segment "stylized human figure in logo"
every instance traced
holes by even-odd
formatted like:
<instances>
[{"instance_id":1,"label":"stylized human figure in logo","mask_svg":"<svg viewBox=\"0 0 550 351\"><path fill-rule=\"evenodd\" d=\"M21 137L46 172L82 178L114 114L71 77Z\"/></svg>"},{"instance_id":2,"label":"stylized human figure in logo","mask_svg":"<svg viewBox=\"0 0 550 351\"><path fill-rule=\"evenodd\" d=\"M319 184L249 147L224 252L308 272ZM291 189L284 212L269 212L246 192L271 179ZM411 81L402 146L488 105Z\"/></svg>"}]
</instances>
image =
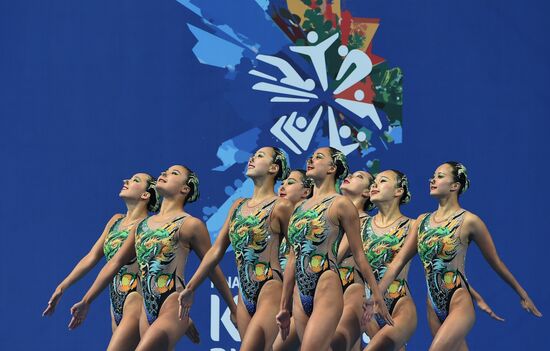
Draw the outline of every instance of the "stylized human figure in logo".
<instances>
[{"instance_id":1,"label":"stylized human figure in logo","mask_svg":"<svg viewBox=\"0 0 550 351\"><path fill-rule=\"evenodd\" d=\"M433 213L420 215L411 229L409 238L387 269L379 285L379 289L385 292L417 251L424 265L429 298L428 318L431 330L434 336L430 350L442 350L467 349L465 338L474 323L475 315L469 285L464 274L465 257L468 245L472 241L476 243L493 268L516 292L520 297L522 307L539 318L540 313L526 292L499 258L490 234L482 220L472 213L461 208L457 198L470 186L465 166L456 162L446 162L438 167L430 181L430 195L439 200L439 208Z\"/></svg>"},{"instance_id":2,"label":"stylized human figure in logo","mask_svg":"<svg viewBox=\"0 0 550 351\"><path fill-rule=\"evenodd\" d=\"M282 150L272 147L262 147L250 158L246 174L254 181L254 192L252 197L247 199L238 199L232 206L226 220L212 248L206 255L184 291L180 295L180 316L187 316L193 302L194 292L211 269L223 258L227 248L232 245L235 255L240 284L240 289L237 316L237 323L242 342L240 350L270 350L277 335L278 330L275 320L281 294L282 276L279 260L279 247L280 239L286 231L293 205L289 200L276 196L274 189L275 181L287 178L289 171L287 160Z\"/></svg>"},{"instance_id":3,"label":"stylized human figure in logo","mask_svg":"<svg viewBox=\"0 0 550 351\"><path fill-rule=\"evenodd\" d=\"M306 118L301 116L297 117L297 112L293 112L290 116L282 116L271 129L271 133L277 137L282 142L297 154L299 154L308 149L320 119L323 112L323 107L320 105L312 120L308 122Z\"/></svg>"},{"instance_id":4,"label":"stylized human figure in logo","mask_svg":"<svg viewBox=\"0 0 550 351\"><path fill-rule=\"evenodd\" d=\"M313 65L324 92L328 89L328 79L326 65L326 59L325 55L327 50L332 46L339 36L339 32L334 34L320 43L316 44L318 40L318 34L314 31L310 31L307 35L307 39L310 44L314 44L316 45L295 46L291 46L288 48L292 51L309 57Z\"/></svg>"},{"instance_id":5,"label":"stylized human figure in logo","mask_svg":"<svg viewBox=\"0 0 550 351\"><path fill-rule=\"evenodd\" d=\"M161 203L155 188L155 179L146 173L137 173L129 179L125 179L119 195L125 203L127 208L126 214L116 214L110 219L101 235L88 254L74 267L72 271L58 286L53 294L43 315L51 316L65 291L94 267L103 256L107 261L111 260L121 247L136 224L148 215L148 211L156 212ZM112 326L113 335L107 349L128 350L134 350L139 341L139 317L141 313L142 298L138 289L139 276L137 263L135 258L129 260L118 270L109 284Z\"/></svg>"},{"instance_id":6,"label":"stylized human figure in logo","mask_svg":"<svg viewBox=\"0 0 550 351\"><path fill-rule=\"evenodd\" d=\"M306 176L306 171L301 169L297 169L291 171L289 176L282 184L278 191L280 197L284 197L290 201L295 205L301 201L311 197L313 194L313 183L311 179ZM291 318L289 333L288 337L283 341L279 332L278 336L273 345L273 351L299 351L300 343L296 330L294 320L295 319ZM279 250L279 259L283 272L284 272L290 252L290 246L285 238L283 238Z\"/></svg>"},{"instance_id":7,"label":"stylized human figure in logo","mask_svg":"<svg viewBox=\"0 0 550 351\"><path fill-rule=\"evenodd\" d=\"M366 53L356 49L349 51L346 45L339 46L338 53L345 58L336 77L337 81L342 80L353 66L353 70L349 74L339 85L333 92L335 96L349 89L367 77L372 72L372 62ZM382 128L382 123L374 105L363 101L365 97L365 91L358 89L352 93L355 100L340 98L336 98L335 102L346 108L361 118L369 117L379 130Z\"/></svg>"},{"instance_id":8,"label":"stylized human figure in logo","mask_svg":"<svg viewBox=\"0 0 550 351\"><path fill-rule=\"evenodd\" d=\"M361 273L372 286L376 286L375 278L364 256L361 245L359 232L360 228L358 214L352 202L336 192L336 180L345 178L348 172L345 155L336 149L324 147L316 150L309 160L306 175L314 180L314 192L313 197L298 204L290 220L287 240L293 247L287 264L280 313L276 316L283 340L287 337L290 329L290 309L292 308L298 334L301 339L301 350L323 350L328 348L342 312L343 306L342 286L336 261L339 243L346 232L354 258L358 263ZM372 297L383 318L391 324L391 318L386 308L381 294L376 290ZM291 306L294 282L298 285L298 295Z\"/></svg>"},{"instance_id":9,"label":"stylized human figure in logo","mask_svg":"<svg viewBox=\"0 0 550 351\"><path fill-rule=\"evenodd\" d=\"M183 165L174 165L160 175L156 187L163 200L159 213L143 220L134 228L118 252L101 271L92 286L81 301L73 306L71 310L73 316L70 326L74 328L81 324L85 318L90 305L124 263L135 257L138 263L144 302L140 323L141 340L135 350L172 350L190 325L190 318L180 320L178 312L177 293L185 288L184 271L188 255L192 249L201 259L211 246L209 234L204 223L184 211L184 204L198 200L199 194L199 182L196 174ZM233 313L236 314L236 306L220 267L213 267L210 277Z\"/></svg>"}]
</instances>

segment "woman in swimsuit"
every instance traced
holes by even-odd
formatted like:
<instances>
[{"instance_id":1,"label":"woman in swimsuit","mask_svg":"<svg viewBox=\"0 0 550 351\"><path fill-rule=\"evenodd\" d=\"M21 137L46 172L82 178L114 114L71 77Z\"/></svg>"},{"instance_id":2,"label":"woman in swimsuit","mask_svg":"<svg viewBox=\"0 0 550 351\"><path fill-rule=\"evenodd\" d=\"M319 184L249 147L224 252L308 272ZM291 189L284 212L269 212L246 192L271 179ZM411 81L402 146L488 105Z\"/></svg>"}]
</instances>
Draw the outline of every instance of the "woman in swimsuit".
<instances>
[{"instance_id":1,"label":"woman in swimsuit","mask_svg":"<svg viewBox=\"0 0 550 351\"><path fill-rule=\"evenodd\" d=\"M376 286L374 275L364 256L361 245L359 217L357 210L351 201L336 192L336 181L344 179L348 173L347 162L343 153L333 148L319 148L308 161L307 176L314 180L314 192L313 197L300 203L294 211L289 224L288 239L293 248L285 272L285 278L280 312L276 317L284 340L288 334L290 323L290 312L292 308L297 330L301 340L301 350L324 350L328 348L343 310L343 291L336 262L338 247L345 231L354 258L360 268L359 270L372 286ZM391 318L385 306L383 298L378 290L374 290L372 298L376 307L386 321L392 323ZM294 299L296 303L292 304L292 293L295 280L298 286ZM372 313L372 308L366 311ZM371 318L368 312L366 318Z\"/></svg>"},{"instance_id":2,"label":"woman in swimsuit","mask_svg":"<svg viewBox=\"0 0 550 351\"><path fill-rule=\"evenodd\" d=\"M343 312L331 342L331 346L332 350L359 350L360 346L362 307L364 299L364 283L349 247L349 243L345 235L338 249L338 262L340 277L344 290L344 303ZM369 189L373 181L373 176L369 173L365 171L357 171L345 178L340 188L342 194L352 202L359 213L360 225L362 229L366 221L369 216L367 212L374 207L370 199Z\"/></svg>"},{"instance_id":3,"label":"woman in swimsuit","mask_svg":"<svg viewBox=\"0 0 550 351\"><path fill-rule=\"evenodd\" d=\"M108 262L121 247L129 233L136 224L147 216L148 212L156 212L161 203L154 186L155 182L154 178L145 173L137 173L129 179L123 180L123 186L119 194L125 203L127 209L126 214L116 214L110 219L101 235L87 255L83 257L70 273L57 287L52 295L44 312L43 316L51 316L65 291L94 268L103 256ZM107 349L126 350L134 350L139 341L139 317L141 313L142 299L137 289L138 281L138 269L136 259L131 259L124 264L109 283L111 322L113 335Z\"/></svg>"},{"instance_id":4,"label":"woman in swimsuit","mask_svg":"<svg viewBox=\"0 0 550 351\"><path fill-rule=\"evenodd\" d=\"M306 176L306 171L301 169L297 169L291 171L289 176L282 184L278 192L280 197L283 197L289 200L294 205L303 200L311 197L313 193L313 183L311 179ZM273 351L290 351L299 350L300 343L295 328L294 318L291 318L290 325L290 329L288 337L283 342L280 332L278 335L273 346ZM284 237L281 242L279 253L279 259L283 272L284 272L290 251L290 246Z\"/></svg>"},{"instance_id":5,"label":"woman in swimsuit","mask_svg":"<svg viewBox=\"0 0 550 351\"><path fill-rule=\"evenodd\" d=\"M405 243L413 220L403 215L400 210L401 205L409 202L411 197L407 178L402 172L395 170L386 170L377 175L370 191L370 199L376 205L378 212L374 217L367 219L362 232L363 249L378 282L382 279L389 265ZM400 350L410 338L416 329L417 319L415 304L411 297L407 282L409 265L408 263L391 283L384 296L387 307L394 321L394 326L389 326L377 317L365 326L367 333L371 339L366 350Z\"/></svg>"},{"instance_id":6,"label":"woman in swimsuit","mask_svg":"<svg viewBox=\"0 0 550 351\"><path fill-rule=\"evenodd\" d=\"M136 350L169 350L174 348L177 342L190 326L189 318L182 320L178 318L177 292L184 289L184 270L189 253L192 249L201 259L211 246L209 234L204 223L184 211L184 206L188 203L196 201L199 196L199 183L196 174L185 166L174 165L160 175L157 182L157 191L164 198L158 214L147 218L137 225L119 251L100 272L95 282L81 301L71 308L72 317L69 328L77 328L86 316L90 304L104 288L107 283L123 263L135 257L138 264L144 304L140 320L141 340ZM213 267L210 278L223 297L233 314L237 311L229 288L219 267Z\"/></svg>"},{"instance_id":7,"label":"woman in swimsuit","mask_svg":"<svg viewBox=\"0 0 550 351\"><path fill-rule=\"evenodd\" d=\"M385 291L396 278L402 269L418 251L424 267L428 293L428 319L433 338L430 350L468 350L464 339L476 320L470 290L464 274L465 255L470 241L475 242L490 265L516 292L520 296L522 308L540 318L540 313L526 292L500 259L488 230L483 221L476 215L461 208L458 201L459 195L468 189L469 183L465 166L456 162L446 162L438 167L430 181L430 195L436 198L440 204L434 213L420 215L411 229L410 237L388 268L379 285L380 291Z\"/></svg>"},{"instance_id":8,"label":"woman in swimsuit","mask_svg":"<svg viewBox=\"0 0 550 351\"><path fill-rule=\"evenodd\" d=\"M254 193L250 199L239 199L232 205L227 218L213 246L205 256L196 272L185 289L180 295L180 317L187 316L193 301L194 292L207 274L223 257L230 243L234 250L240 285L239 301L237 311L237 324L242 341L241 350L270 350L277 335L278 330L275 320L281 294L282 276L278 257L280 238L286 232L289 219L293 206L289 200L277 197L274 191L275 181L287 178L289 170L286 157L282 151L273 147L261 147L249 160L246 174L254 181Z\"/></svg>"}]
</instances>

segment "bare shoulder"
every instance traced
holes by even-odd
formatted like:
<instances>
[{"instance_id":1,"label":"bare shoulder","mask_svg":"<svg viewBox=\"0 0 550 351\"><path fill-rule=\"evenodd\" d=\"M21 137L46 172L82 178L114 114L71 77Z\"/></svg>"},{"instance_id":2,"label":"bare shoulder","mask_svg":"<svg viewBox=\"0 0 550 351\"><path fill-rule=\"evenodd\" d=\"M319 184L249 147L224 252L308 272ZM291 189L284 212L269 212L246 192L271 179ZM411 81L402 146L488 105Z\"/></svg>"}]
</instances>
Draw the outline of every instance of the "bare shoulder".
<instances>
[{"instance_id":1,"label":"bare shoulder","mask_svg":"<svg viewBox=\"0 0 550 351\"><path fill-rule=\"evenodd\" d=\"M124 214L118 213L117 213L113 215L107 223L106 225L106 229L108 229L118 220L124 217Z\"/></svg>"},{"instance_id":2,"label":"bare shoulder","mask_svg":"<svg viewBox=\"0 0 550 351\"><path fill-rule=\"evenodd\" d=\"M189 215L185 220L182 225L181 224L180 231L181 233L192 234L200 232L204 229L206 228L206 226L204 222L200 219L191 215Z\"/></svg>"},{"instance_id":3,"label":"bare shoulder","mask_svg":"<svg viewBox=\"0 0 550 351\"><path fill-rule=\"evenodd\" d=\"M477 215L467 210L465 210L464 218L463 222L465 227L469 228L474 231L479 229L485 226L485 225L482 219Z\"/></svg>"},{"instance_id":4,"label":"bare shoulder","mask_svg":"<svg viewBox=\"0 0 550 351\"><path fill-rule=\"evenodd\" d=\"M285 198L278 198L276 201L274 208L275 211L282 211L286 212L291 211L295 208L295 205L289 200Z\"/></svg>"},{"instance_id":5,"label":"bare shoulder","mask_svg":"<svg viewBox=\"0 0 550 351\"><path fill-rule=\"evenodd\" d=\"M337 194L334 200L334 204L337 208L348 209L349 209L351 205L354 209L355 207L355 206L351 200L345 196L338 194Z\"/></svg>"}]
</instances>

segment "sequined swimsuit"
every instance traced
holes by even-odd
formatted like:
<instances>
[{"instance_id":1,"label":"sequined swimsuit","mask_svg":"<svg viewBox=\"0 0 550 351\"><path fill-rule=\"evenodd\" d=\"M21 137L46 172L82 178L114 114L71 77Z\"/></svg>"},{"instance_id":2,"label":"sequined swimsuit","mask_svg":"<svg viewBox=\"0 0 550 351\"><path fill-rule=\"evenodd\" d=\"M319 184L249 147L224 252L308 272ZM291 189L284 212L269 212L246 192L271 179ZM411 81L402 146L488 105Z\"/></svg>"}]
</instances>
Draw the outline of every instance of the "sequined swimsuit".
<instances>
[{"instance_id":1,"label":"sequined swimsuit","mask_svg":"<svg viewBox=\"0 0 550 351\"><path fill-rule=\"evenodd\" d=\"M338 266L339 272L340 277L344 291L355 282L362 285L364 284L364 278L361 274L351 252L349 248L344 257ZM359 216L360 222L361 233L369 215L365 213Z\"/></svg>"},{"instance_id":2,"label":"sequined swimsuit","mask_svg":"<svg viewBox=\"0 0 550 351\"><path fill-rule=\"evenodd\" d=\"M116 325L122 321L124 304L128 295L132 292L137 291L138 281L138 270L135 258L119 269L120 270L113 278L109 286L111 309ZM127 238L130 230L131 226L123 230L120 229L121 224L124 217L121 217L112 225L104 241L103 250L107 262L116 254Z\"/></svg>"},{"instance_id":3,"label":"sequined swimsuit","mask_svg":"<svg viewBox=\"0 0 550 351\"><path fill-rule=\"evenodd\" d=\"M451 300L453 295L459 288L464 287L469 290L468 284L462 272L464 266L466 247L460 240L460 228L466 212L465 210L461 210L449 218L444 225L431 227L430 220L433 214L429 214L425 215L420 224L418 236L418 252L424 267L429 298L435 312L441 323L445 320L448 315Z\"/></svg>"},{"instance_id":4,"label":"sequined swimsuit","mask_svg":"<svg viewBox=\"0 0 550 351\"><path fill-rule=\"evenodd\" d=\"M271 232L270 225L270 216L278 198L274 198L251 207L244 205L249 203L249 199L242 200L235 210L231 218L229 229L229 237L234 251L240 283L240 289L242 300L248 312L251 317L256 311L259 295L263 286L269 281L275 279L282 281L282 276L279 268L278 255L278 237ZM276 278L273 273L277 274Z\"/></svg>"},{"instance_id":5,"label":"sequined swimsuit","mask_svg":"<svg viewBox=\"0 0 550 351\"><path fill-rule=\"evenodd\" d=\"M386 233L377 234L372 227L373 218L368 218L362 231L363 250L372 269L377 282L382 279L392 261L397 255L404 243L410 227L411 220L407 218L398 223ZM407 295L408 283L407 285L408 264L389 286L384 296L386 307L391 315L395 307L400 299ZM374 315L379 327L383 327L387 323L378 315Z\"/></svg>"},{"instance_id":6,"label":"sequined swimsuit","mask_svg":"<svg viewBox=\"0 0 550 351\"><path fill-rule=\"evenodd\" d=\"M305 200L295 210L290 220L288 232L288 238L296 255L296 280L302 306L305 313L310 316L313 311L314 296L319 278L326 270L333 270L336 274L340 274L336 262L338 248L343 235L342 228L332 223L328 217L328 210L338 195L332 195L315 204L310 200Z\"/></svg>"},{"instance_id":7,"label":"sequined swimsuit","mask_svg":"<svg viewBox=\"0 0 550 351\"><path fill-rule=\"evenodd\" d=\"M136 233L136 240L135 244L137 260L140 272L145 313L149 324L151 324L157 319L162 305L168 296L180 288L184 288L183 272L179 271L185 266L185 260L190 249L188 246L182 249L187 253L183 255L177 253L180 245L179 238L179 229L189 215L182 215L174 219L168 223L156 229L151 229L148 224L150 217L142 221L138 226Z\"/></svg>"}]
</instances>

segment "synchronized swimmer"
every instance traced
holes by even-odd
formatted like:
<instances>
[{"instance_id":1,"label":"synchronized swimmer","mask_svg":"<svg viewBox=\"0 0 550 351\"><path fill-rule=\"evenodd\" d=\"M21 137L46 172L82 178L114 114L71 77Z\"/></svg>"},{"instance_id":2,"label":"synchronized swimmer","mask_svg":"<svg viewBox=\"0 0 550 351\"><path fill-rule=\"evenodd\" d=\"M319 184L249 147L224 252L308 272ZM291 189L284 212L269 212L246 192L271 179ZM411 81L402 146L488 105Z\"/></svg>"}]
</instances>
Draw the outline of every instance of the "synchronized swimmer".
<instances>
[{"instance_id":1,"label":"synchronized swimmer","mask_svg":"<svg viewBox=\"0 0 550 351\"><path fill-rule=\"evenodd\" d=\"M410 290L408 273L409 261L417 252L423 264L427 289L428 319L433 338L430 351L467 350L466 337L475 322L474 302L494 319L501 320L465 278L465 256L470 243L475 242L492 268L519 295L522 308L538 317L543 316L528 295L499 257L488 229L480 218L460 206L458 197L469 188L470 182L465 165L452 161L442 163L429 181L429 194L439 202L437 210L414 219L402 215L400 207L411 200L407 175L397 170L386 170L374 175L361 169L350 174L345 154L329 146L317 149L307 161L307 170L291 170L285 152L275 147L261 147L249 158L246 175L255 183L252 197L235 200L213 246L205 223L184 211L185 205L199 199L198 176L186 166L172 165L156 179L145 173L138 173L124 182L119 195L126 204L126 214L115 214L107 223L99 239L54 291L42 315L49 316L53 314L64 292L105 257L107 262L84 297L71 308L70 330L82 325L93 300L108 286L113 333L107 350L173 350L181 336L186 335L196 344L201 339L190 317L195 291L206 278L210 278L229 307L232 322L237 326L242 341L240 350L290 351L299 350L361 350L361 334L366 332L371 339L364 350L403 350L416 329L417 311ZM218 265L230 244L233 248L240 285L237 305ZM184 276L187 257L193 250L202 262L186 284ZM278 181L282 182L277 194L274 189Z\"/></svg>"}]
</instances>

